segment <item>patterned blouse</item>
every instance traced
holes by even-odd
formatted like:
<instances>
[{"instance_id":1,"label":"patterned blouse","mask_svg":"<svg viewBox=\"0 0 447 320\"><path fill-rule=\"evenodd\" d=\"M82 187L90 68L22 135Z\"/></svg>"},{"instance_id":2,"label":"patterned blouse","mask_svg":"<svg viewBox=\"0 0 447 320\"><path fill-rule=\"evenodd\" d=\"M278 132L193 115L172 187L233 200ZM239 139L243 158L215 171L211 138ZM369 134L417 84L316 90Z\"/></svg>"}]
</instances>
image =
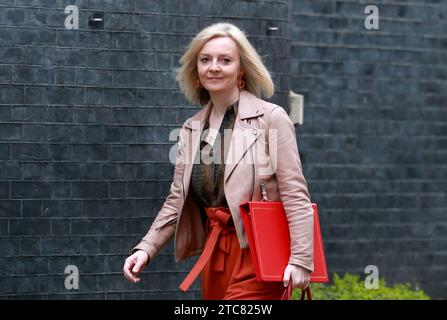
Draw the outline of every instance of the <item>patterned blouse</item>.
<instances>
[{"instance_id":1,"label":"patterned blouse","mask_svg":"<svg viewBox=\"0 0 447 320\"><path fill-rule=\"evenodd\" d=\"M209 119L206 120L201 137L200 148L197 153L196 157L200 155L200 162L196 161L193 166L191 182L191 186L192 194L195 200L201 208L210 207L228 207L224 192L224 175L225 161L238 109L238 100L235 103L227 107L219 130L219 134L214 140L214 146L209 143L212 140L209 133L213 131L217 134L217 130L209 130Z\"/></svg>"}]
</instances>

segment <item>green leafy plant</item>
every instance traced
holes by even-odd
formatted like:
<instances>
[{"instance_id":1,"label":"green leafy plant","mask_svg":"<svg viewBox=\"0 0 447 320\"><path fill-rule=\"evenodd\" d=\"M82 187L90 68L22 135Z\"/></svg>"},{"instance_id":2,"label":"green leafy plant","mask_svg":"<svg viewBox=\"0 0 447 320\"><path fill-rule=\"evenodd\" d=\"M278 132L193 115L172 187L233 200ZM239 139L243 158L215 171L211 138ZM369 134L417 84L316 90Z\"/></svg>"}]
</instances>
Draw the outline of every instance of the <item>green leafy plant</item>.
<instances>
[{"instance_id":1,"label":"green leafy plant","mask_svg":"<svg viewBox=\"0 0 447 320\"><path fill-rule=\"evenodd\" d=\"M423 290L419 289L417 285L413 289L409 283L403 284L396 284L388 287L384 278L380 278L379 281L378 289L366 289L364 281L360 277L360 276L347 273L341 279L338 274L334 273L332 283L328 284L315 283L311 283L310 286L312 294L312 299L319 300L428 300L431 298L425 294ZM300 299L301 295L301 289L295 289L292 294L292 300Z\"/></svg>"}]
</instances>

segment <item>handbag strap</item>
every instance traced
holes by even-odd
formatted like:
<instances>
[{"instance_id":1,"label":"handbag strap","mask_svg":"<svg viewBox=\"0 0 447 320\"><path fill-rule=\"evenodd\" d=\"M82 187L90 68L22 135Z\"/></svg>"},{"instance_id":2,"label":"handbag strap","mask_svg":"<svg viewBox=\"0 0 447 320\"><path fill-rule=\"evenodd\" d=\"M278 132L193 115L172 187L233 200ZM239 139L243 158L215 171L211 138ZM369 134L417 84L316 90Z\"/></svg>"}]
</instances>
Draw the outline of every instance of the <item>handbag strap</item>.
<instances>
[{"instance_id":1,"label":"handbag strap","mask_svg":"<svg viewBox=\"0 0 447 320\"><path fill-rule=\"evenodd\" d=\"M290 281L288 285L285 289L283 294L281 298L281 300L290 300L292 291L292 282Z\"/></svg>"},{"instance_id":2,"label":"handbag strap","mask_svg":"<svg viewBox=\"0 0 447 320\"><path fill-rule=\"evenodd\" d=\"M288 286L285 289L283 294L281 298L281 300L290 300L292 295L292 282L290 281ZM301 297L300 300L305 300L306 295L307 296L307 300L312 300L312 296L310 286L306 286L308 287L306 289L302 289L301 293Z\"/></svg>"},{"instance_id":3,"label":"handbag strap","mask_svg":"<svg viewBox=\"0 0 447 320\"><path fill-rule=\"evenodd\" d=\"M310 288L310 287L309 285L306 289L302 289L301 296L301 300L305 300L305 295L307 295L307 300L312 300L312 296Z\"/></svg>"},{"instance_id":4,"label":"handbag strap","mask_svg":"<svg viewBox=\"0 0 447 320\"><path fill-rule=\"evenodd\" d=\"M254 161L254 157L252 148L250 148L250 151L252 163L252 190L251 192L250 201L253 201L253 197L255 189L256 173L256 171Z\"/></svg>"}]
</instances>

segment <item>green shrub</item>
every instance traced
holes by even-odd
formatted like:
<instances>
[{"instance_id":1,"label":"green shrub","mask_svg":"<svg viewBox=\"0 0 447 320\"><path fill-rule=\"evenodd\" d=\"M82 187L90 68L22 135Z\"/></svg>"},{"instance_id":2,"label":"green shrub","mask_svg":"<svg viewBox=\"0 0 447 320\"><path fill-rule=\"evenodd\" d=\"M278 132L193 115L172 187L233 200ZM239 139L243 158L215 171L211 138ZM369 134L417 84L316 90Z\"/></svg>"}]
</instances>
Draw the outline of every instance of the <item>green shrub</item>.
<instances>
[{"instance_id":1,"label":"green shrub","mask_svg":"<svg viewBox=\"0 0 447 320\"><path fill-rule=\"evenodd\" d=\"M387 285L384 278L379 278L379 289L366 289L364 281L357 275L346 273L342 279L335 273L333 276L333 282L329 284L315 283L310 284L312 299L319 300L429 300L430 298L422 290L417 287L413 289L409 284L396 284L391 287ZM301 295L301 289L294 289L292 295L292 299L300 299Z\"/></svg>"}]
</instances>

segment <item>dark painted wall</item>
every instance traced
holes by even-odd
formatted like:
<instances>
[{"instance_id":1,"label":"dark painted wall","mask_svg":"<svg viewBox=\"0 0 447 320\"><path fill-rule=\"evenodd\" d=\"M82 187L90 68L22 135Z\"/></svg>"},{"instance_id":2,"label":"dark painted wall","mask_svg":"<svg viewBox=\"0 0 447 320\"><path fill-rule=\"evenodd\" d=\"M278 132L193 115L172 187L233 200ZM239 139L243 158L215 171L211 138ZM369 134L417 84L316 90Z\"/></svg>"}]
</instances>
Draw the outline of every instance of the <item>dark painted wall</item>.
<instances>
[{"instance_id":1,"label":"dark painted wall","mask_svg":"<svg viewBox=\"0 0 447 320\"><path fill-rule=\"evenodd\" d=\"M380 274L391 283L402 282L418 283L430 296L447 298L447 242L445 237L447 233L447 97L446 93L447 67L447 1L376 1L369 3L358 1L292 1L292 50L291 89L305 95L304 125L299 127L298 141L312 198L319 205L328 257L328 270L341 274L345 272L357 273L365 277L364 268L369 265L377 266ZM368 3L379 7L379 30L364 29L364 9Z\"/></svg>"},{"instance_id":2,"label":"dark painted wall","mask_svg":"<svg viewBox=\"0 0 447 320\"><path fill-rule=\"evenodd\" d=\"M145 233L162 204L169 188L173 171L168 155L174 141L169 141L169 133L200 108L188 104L177 87L174 70L186 45L201 28L221 20L231 21L246 31L273 73L279 94L275 101L286 101L290 45L287 16L288 1L77 1L0 1L0 296L8 298L88 298L107 299L200 298L199 281L187 296L179 292L178 286L194 261L174 264L172 241L144 273L143 281L137 285L128 284L121 272L126 255ZM66 30L64 7L75 3L80 11L79 30ZM77 265L80 275L79 290L65 290L66 265ZM88 26L88 19L94 12L104 12L104 29L98 30ZM267 35L267 28L270 24L279 27L279 32Z\"/></svg>"},{"instance_id":3,"label":"dark painted wall","mask_svg":"<svg viewBox=\"0 0 447 320\"><path fill-rule=\"evenodd\" d=\"M313 202L318 202L330 272L352 272L362 274L366 265L376 265L389 282L417 282L435 297L447 297L447 256L445 252L447 172L446 166L447 124L445 84L447 79L446 4L440 1L376 1L380 11L380 30L367 30L363 27L365 3L358 1L192 1L106 0L98 1L0 0L0 294L1 298L60 299L161 299L200 298L199 281L187 295L178 291L178 286L194 262L174 263L172 241L143 274L143 281L136 285L128 284L122 275L122 266L127 253L145 233L164 200L170 184L173 168L167 155L174 142L169 140L169 133L200 108L185 101L174 79L174 72L184 48L196 32L211 23L223 20L233 22L245 30L273 73L278 95L271 99L287 108L288 89L305 95L304 125L297 127L297 136L305 174ZM73 4L80 8L80 30L66 30L64 7ZM80 271L79 290L67 290L64 285L66 265L76 265ZM104 12L105 28L98 30L88 25L88 17L96 12ZM278 27L279 31L269 32L268 26Z\"/></svg>"}]
</instances>

